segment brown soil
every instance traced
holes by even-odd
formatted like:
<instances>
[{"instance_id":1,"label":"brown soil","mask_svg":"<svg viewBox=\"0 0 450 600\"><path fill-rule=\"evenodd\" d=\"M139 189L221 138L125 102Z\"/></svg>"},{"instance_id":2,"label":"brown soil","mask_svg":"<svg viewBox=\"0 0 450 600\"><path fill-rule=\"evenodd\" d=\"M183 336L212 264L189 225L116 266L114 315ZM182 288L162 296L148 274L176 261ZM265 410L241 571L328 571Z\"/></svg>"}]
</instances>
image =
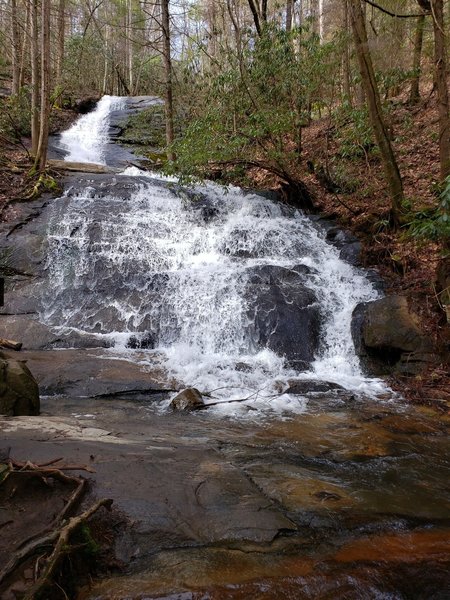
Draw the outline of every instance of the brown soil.
<instances>
[{"instance_id":1,"label":"brown soil","mask_svg":"<svg viewBox=\"0 0 450 600\"><path fill-rule=\"evenodd\" d=\"M34 185L34 178L29 174L33 164L28 152L31 144L30 139L13 140L0 134L0 222L8 222L15 217L14 202L21 201L28 196ZM80 116L74 110L54 109L52 115L50 133L54 134L67 128Z\"/></svg>"}]
</instances>

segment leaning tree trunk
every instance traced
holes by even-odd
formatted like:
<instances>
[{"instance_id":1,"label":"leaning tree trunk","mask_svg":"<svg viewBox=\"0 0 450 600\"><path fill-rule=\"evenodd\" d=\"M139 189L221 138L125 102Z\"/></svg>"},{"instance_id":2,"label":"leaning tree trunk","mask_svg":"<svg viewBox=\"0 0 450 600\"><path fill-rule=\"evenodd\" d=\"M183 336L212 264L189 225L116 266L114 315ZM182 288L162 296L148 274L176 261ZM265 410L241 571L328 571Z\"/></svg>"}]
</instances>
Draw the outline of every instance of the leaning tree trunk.
<instances>
[{"instance_id":1,"label":"leaning tree trunk","mask_svg":"<svg viewBox=\"0 0 450 600\"><path fill-rule=\"evenodd\" d=\"M162 22L163 44L163 56L165 76L165 111L166 131L167 157L169 161L175 160L175 155L171 149L174 139L174 125L173 102L172 69L170 41L170 27L169 0L161 0L161 14Z\"/></svg>"},{"instance_id":2,"label":"leaning tree trunk","mask_svg":"<svg viewBox=\"0 0 450 600\"><path fill-rule=\"evenodd\" d=\"M47 157L49 128L50 106L50 8L51 0L41 0L41 81L40 117L39 141L35 161L35 169L42 171L45 169Z\"/></svg>"},{"instance_id":3,"label":"leaning tree trunk","mask_svg":"<svg viewBox=\"0 0 450 600\"><path fill-rule=\"evenodd\" d=\"M351 21L360 71L364 90L367 99L370 119L382 160L385 176L390 191L392 220L394 227L400 223L400 215L403 198L403 185L395 156L391 144L383 116L379 92L369 48L364 16L361 5L361 0L350 0L349 5Z\"/></svg>"}]
</instances>

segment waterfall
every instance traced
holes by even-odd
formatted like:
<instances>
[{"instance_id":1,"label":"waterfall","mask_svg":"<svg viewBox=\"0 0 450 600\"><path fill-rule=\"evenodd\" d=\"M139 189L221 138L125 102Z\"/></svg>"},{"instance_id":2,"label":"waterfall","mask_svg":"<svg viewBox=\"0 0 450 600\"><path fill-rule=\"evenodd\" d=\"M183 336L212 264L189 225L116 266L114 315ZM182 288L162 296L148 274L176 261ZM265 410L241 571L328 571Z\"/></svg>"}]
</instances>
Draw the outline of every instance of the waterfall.
<instances>
[{"instance_id":1,"label":"waterfall","mask_svg":"<svg viewBox=\"0 0 450 600\"><path fill-rule=\"evenodd\" d=\"M121 109L125 103L125 99L120 97L108 96L106 95L98 102L95 110L83 116L66 131L61 134L60 142L62 149L68 152L64 160L76 162L89 163L106 164L105 157L105 147L108 141L109 118L111 111Z\"/></svg>"},{"instance_id":2,"label":"waterfall","mask_svg":"<svg viewBox=\"0 0 450 600\"><path fill-rule=\"evenodd\" d=\"M134 359L130 344L140 341L150 361L152 355L164 356L164 366L179 380L224 400L247 398L256 405L297 412L304 410L304 401L286 395L274 398L276 391L291 377L332 381L354 390L374 394L382 389L381 382L363 377L354 351L350 331L351 314L357 303L377 298L377 293L363 272L341 260L337 249L325 242L322 228L300 212L255 194L245 193L237 187L223 188L210 182L187 191L163 178L131 168L107 182L69 189L55 205L49 231L48 284L40 316L41 320L53 326L91 333L114 342L115 349ZM254 323L250 322L246 292L254 269L268 266L289 269L308 268L306 285L317 296L322 322L320 347L310 369L299 373L274 351L257 345L252 334ZM77 124L76 146L90 124L84 116ZM98 110L104 122L115 98L107 98Z\"/></svg>"}]
</instances>

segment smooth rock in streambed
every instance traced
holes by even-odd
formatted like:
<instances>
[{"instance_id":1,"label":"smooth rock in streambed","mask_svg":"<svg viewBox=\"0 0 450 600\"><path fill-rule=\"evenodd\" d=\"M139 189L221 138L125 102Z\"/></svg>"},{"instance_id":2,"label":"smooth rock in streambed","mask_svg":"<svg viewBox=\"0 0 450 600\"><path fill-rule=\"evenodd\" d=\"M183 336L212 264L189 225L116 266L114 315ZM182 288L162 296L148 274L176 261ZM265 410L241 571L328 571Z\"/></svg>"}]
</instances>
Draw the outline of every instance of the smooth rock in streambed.
<instances>
[{"instance_id":1,"label":"smooth rock in streambed","mask_svg":"<svg viewBox=\"0 0 450 600\"><path fill-rule=\"evenodd\" d=\"M170 409L177 411L192 411L204 406L202 395L196 388L187 388L175 396L172 400L170 404Z\"/></svg>"},{"instance_id":2,"label":"smooth rock in streambed","mask_svg":"<svg viewBox=\"0 0 450 600\"><path fill-rule=\"evenodd\" d=\"M40 407L39 389L37 383L29 369L24 362L12 359L4 353L0 351L0 414L8 416L39 415Z\"/></svg>"}]
</instances>

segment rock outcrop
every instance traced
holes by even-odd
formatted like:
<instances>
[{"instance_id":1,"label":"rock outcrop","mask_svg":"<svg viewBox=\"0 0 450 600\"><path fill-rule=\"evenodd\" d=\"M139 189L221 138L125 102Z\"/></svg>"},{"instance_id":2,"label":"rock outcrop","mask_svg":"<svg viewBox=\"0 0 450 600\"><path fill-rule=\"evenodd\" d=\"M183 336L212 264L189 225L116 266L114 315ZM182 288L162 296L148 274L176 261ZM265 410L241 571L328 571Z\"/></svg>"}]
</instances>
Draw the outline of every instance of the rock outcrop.
<instances>
[{"instance_id":1,"label":"rock outcrop","mask_svg":"<svg viewBox=\"0 0 450 600\"><path fill-rule=\"evenodd\" d=\"M39 415L40 406L39 391L38 386L32 374L24 362L12 359L0 351L0 414L8 416Z\"/></svg>"},{"instance_id":2,"label":"rock outcrop","mask_svg":"<svg viewBox=\"0 0 450 600\"><path fill-rule=\"evenodd\" d=\"M436 360L432 342L419 328L417 316L409 309L407 298L402 296L391 296L374 301L360 304L353 311L352 328L352 334L356 352L360 358L363 366L368 374L377 376L391 374L395 372L412 375L421 372L425 367Z\"/></svg>"},{"instance_id":3,"label":"rock outcrop","mask_svg":"<svg viewBox=\"0 0 450 600\"><path fill-rule=\"evenodd\" d=\"M314 292L305 285L305 273L310 270L302 264L297 268L289 269L277 266L267 265L252 268L246 293L248 304L248 311L249 321L254 324L252 333L255 344L260 347L267 347L285 358L289 365L299 370L308 369L315 356L319 346L320 322L319 306Z\"/></svg>"}]
</instances>

